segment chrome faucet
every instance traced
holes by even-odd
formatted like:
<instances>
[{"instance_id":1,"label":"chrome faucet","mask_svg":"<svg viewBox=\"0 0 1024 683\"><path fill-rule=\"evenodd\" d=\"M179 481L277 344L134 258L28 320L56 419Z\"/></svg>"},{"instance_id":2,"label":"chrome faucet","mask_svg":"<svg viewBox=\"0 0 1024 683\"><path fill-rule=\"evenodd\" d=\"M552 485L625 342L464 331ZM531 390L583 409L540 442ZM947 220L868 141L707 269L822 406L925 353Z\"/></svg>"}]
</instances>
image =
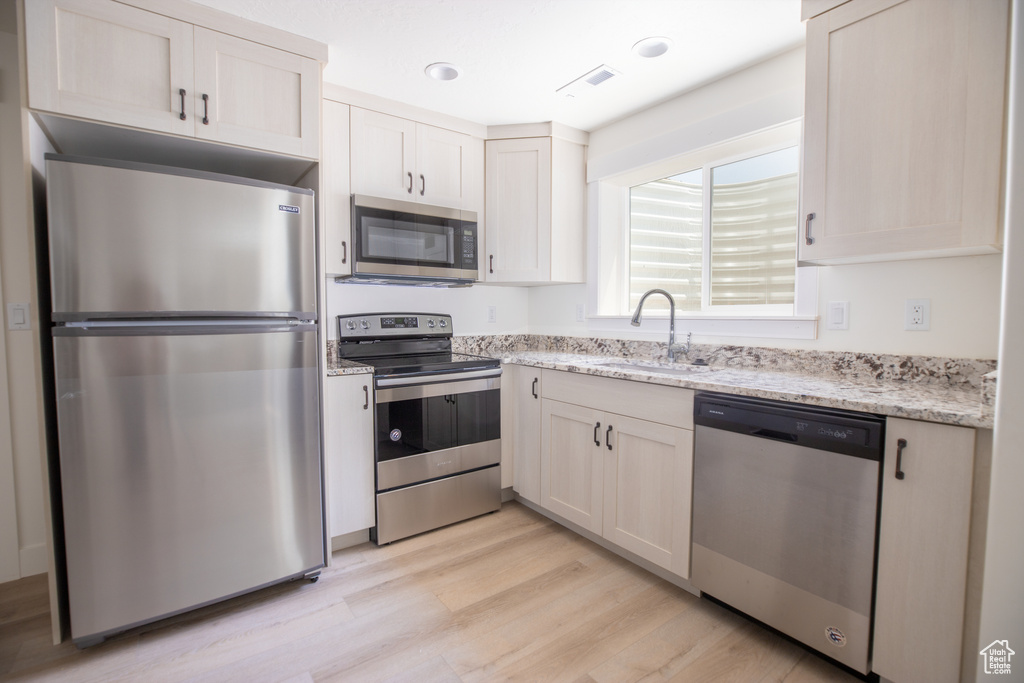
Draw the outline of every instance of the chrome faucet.
<instances>
[{"instance_id":1,"label":"chrome faucet","mask_svg":"<svg viewBox=\"0 0 1024 683\"><path fill-rule=\"evenodd\" d=\"M644 293L640 299L635 312L631 320L631 326L640 327L642 309L645 301L651 294L662 294L668 299L670 307L669 328L668 355L669 360L675 362L675 351L681 351L685 355L689 353L692 333L687 332L687 339L685 345L675 344L675 304L674 299L670 293L665 290L659 288L655 288Z\"/></svg>"}]
</instances>

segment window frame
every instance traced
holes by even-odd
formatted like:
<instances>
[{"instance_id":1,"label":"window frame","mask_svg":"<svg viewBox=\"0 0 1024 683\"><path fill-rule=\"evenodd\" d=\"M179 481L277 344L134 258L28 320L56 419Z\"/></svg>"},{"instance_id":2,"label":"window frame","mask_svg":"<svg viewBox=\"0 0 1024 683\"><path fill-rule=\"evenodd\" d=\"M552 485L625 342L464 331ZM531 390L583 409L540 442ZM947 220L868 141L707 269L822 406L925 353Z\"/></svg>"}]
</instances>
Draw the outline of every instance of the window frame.
<instances>
[{"instance_id":1,"label":"window frame","mask_svg":"<svg viewBox=\"0 0 1024 683\"><path fill-rule=\"evenodd\" d=\"M801 121L797 120L661 160L627 172L591 182L591 207L598 219L592 223L595 248L592 254L590 272L597 275L588 279L590 319L594 330L621 332L628 330L628 321L633 312L629 309L630 189L635 186L699 168L703 170L703 229L702 268L704 273L710 273L711 168L791 147L801 145ZM817 338L817 267L803 266L797 260L794 304L768 304L752 306L710 305L710 277L702 277L702 311L676 311L677 324L682 321L689 331L699 334L804 339ZM644 319L662 320L667 328L667 312L651 310Z\"/></svg>"}]
</instances>

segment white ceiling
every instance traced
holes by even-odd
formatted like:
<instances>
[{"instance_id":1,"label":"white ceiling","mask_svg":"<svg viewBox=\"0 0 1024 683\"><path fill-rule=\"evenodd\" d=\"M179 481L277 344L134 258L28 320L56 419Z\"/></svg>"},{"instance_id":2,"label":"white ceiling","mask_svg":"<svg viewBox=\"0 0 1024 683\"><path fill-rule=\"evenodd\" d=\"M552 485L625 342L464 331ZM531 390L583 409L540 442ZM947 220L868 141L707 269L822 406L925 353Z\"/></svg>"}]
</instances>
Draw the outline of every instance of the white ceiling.
<instances>
[{"instance_id":1,"label":"white ceiling","mask_svg":"<svg viewBox=\"0 0 1024 683\"><path fill-rule=\"evenodd\" d=\"M800 0L198 0L202 4L329 44L330 60L323 77L329 82L487 125L554 120L584 130L592 130L803 43L804 31L799 17ZM622 73L572 100L556 94L556 90L604 63ZM636 41L649 36L667 36L674 42L668 53L656 59L643 59L630 52ZM451 62L463 70L458 80L441 82L426 78L424 68L434 62Z\"/></svg>"}]
</instances>

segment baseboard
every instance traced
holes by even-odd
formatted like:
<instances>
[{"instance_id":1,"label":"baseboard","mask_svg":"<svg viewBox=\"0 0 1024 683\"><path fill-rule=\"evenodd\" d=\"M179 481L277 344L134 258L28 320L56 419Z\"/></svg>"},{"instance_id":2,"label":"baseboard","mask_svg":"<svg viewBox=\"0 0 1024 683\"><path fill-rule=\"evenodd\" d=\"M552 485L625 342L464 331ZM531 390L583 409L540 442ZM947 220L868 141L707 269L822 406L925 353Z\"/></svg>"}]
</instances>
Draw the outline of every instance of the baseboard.
<instances>
[{"instance_id":1,"label":"baseboard","mask_svg":"<svg viewBox=\"0 0 1024 683\"><path fill-rule=\"evenodd\" d=\"M369 542L369 529L365 529L333 537L331 540L331 551L333 552L364 543Z\"/></svg>"},{"instance_id":2,"label":"baseboard","mask_svg":"<svg viewBox=\"0 0 1024 683\"><path fill-rule=\"evenodd\" d=\"M48 571L48 549L46 543L41 543L20 549L20 572L22 578L29 576L45 573Z\"/></svg>"}]
</instances>

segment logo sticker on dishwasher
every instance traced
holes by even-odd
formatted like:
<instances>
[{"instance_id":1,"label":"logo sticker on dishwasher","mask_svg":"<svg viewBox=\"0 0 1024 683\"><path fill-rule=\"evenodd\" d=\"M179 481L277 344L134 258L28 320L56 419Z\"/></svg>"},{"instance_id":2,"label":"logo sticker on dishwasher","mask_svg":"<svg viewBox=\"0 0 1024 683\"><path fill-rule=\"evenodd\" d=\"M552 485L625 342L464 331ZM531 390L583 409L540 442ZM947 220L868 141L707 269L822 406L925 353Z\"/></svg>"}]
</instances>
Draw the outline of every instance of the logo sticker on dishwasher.
<instances>
[{"instance_id":1,"label":"logo sticker on dishwasher","mask_svg":"<svg viewBox=\"0 0 1024 683\"><path fill-rule=\"evenodd\" d=\"M392 442L397 442L401 439L402 435L401 430L397 429L393 429L390 433L390 438Z\"/></svg>"},{"instance_id":2,"label":"logo sticker on dishwasher","mask_svg":"<svg viewBox=\"0 0 1024 683\"><path fill-rule=\"evenodd\" d=\"M825 632L828 639L832 644L843 648L846 644L846 636L839 628L829 626L831 627L826 627Z\"/></svg>"}]
</instances>

